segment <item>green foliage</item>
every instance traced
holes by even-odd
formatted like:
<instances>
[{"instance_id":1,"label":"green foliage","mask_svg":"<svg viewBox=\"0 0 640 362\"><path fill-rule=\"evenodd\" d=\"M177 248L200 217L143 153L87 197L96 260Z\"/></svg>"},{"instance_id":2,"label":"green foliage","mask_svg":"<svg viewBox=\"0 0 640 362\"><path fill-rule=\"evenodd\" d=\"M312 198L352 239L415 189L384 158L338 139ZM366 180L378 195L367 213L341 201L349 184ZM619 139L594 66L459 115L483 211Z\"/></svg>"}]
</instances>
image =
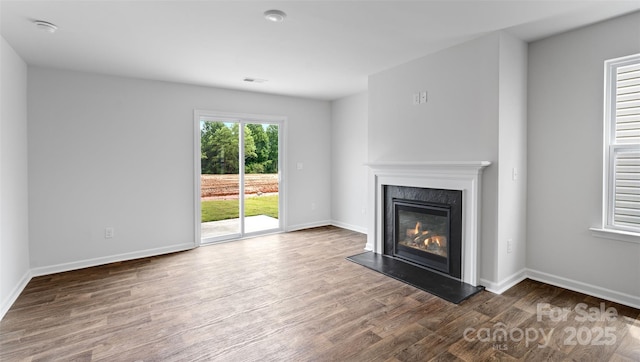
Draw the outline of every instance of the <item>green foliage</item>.
<instances>
[{"instance_id":1,"label":"green foliage","mask_svg":"<svg viewBox=\"0 0 640 362\"><path fill-rule=\"evenodd\" d=\"M279 147L278 142L278 137L279 133L278 130L278 126L272 124L267 127L266 132L267 137L269 141L268 159L272 161L265 170L265 173L278 173L278 149Z\"/></svg>"},{"instance_id":2,"label":"green foliage","mask_svg":"<svg viewBox=\"0 0 640 362\"><path fill-rule=\"evenodd\" d=\"M251 157L247 157L245 162L246 166L245 173L264 173L267 168L273 161L269 159L270 151L270 144L268 136L261 124L248 124L247 127L251 132L256 151Z\"/></svg>"},{"instance_id":3,"label":"green foliage","mask_svg":"<svg viewBox=\"0 0 640 362\"><path fill-rule=\"evenodd\" d=\"M239 123L201 122L201 174L239 174ZM247 124L244 129L244 155L245 173L278 173L278 125L268 125L266 132L262 124Z\"/></svg>"},{"instance_id":4,"label":"green foliage","mask_svg":"<svg viewBox=\"0 0 640 362\"><path fill-rule=\"evenodd\" d=\"M201 222L205 222L239 218L239 200L213 200L201 202L202 214ZM278 218L278 195L269 195L267 196L250 197L245 200L245 216L249 216L266 215L274 218Z\"/></svg>"}]
</instances>

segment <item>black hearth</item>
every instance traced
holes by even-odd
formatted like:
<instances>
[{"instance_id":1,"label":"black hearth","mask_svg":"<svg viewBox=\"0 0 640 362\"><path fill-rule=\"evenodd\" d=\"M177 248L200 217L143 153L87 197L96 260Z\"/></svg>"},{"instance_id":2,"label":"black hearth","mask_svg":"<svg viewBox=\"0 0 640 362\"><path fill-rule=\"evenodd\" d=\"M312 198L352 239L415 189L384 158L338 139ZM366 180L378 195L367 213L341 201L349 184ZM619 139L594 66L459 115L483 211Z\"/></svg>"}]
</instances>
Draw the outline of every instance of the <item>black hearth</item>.
<instances>
[{"instance_id":1,"label":"black hearth","mask_svg":"<svg viewBox=\"0 0 640 362\"><path fill-rule=\"evenodd\" d=\"M455 303L459 303L484 289L478 285L478 252L480 248L479 231L480 194L482 189L480 184L482 171L491 162L442 162L438 161L416 162L390 162L370 163L371 170L370 185L371 228L367 240L367 252L351 256L346 259Z\"/></svg>"},{"instance_id":2,"label":"black hearth","mask_svg":"<svg viewBox=\"0 0 640 362\"><path fill-rule=\"evenodd\" d=\"M462 281L462 191L400 186L383 185L384 205L383 226L383 255L367 252L348 257L349 260L433 294L454 303L459 303L483 290L483 286L473 286Z\"/></svg>"},{"instance_id":3,"label":"black hearth","mask_svg":"<svg viewBox=\"0 0 640 362\"><path fill-rule=\"evenodd\" d=\"M457 279L461 279L462 225L462 191L385 185L384 189L385 201L384 229L385 239L384 246L384 254L427 268L446 274Z\"/></svg>"}]
</instances>

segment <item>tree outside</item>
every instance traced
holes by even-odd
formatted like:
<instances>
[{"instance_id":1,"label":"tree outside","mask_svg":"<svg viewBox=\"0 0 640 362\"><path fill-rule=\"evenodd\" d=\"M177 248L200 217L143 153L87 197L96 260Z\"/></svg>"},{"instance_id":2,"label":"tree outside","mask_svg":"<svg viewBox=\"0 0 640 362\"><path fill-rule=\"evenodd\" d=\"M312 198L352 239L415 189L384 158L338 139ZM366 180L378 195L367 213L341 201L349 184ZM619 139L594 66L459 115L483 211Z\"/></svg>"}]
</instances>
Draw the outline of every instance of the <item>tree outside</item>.
<instances>
[{"instance_id":1,"label":"tree outside","mask_svg":"<svg viewBox=\"0 0 640 362\"><path fill-rule=\"evenodd\" d=\"M261 194L259 185L249 184L255 180L267 178L276 179L275 184L270 188L269 195L259 196L260 200L251 198L247 199L245 207L248 216L265 215L277 218L278 202L277 186L278 160L278 125L246 124L244 128L244 168L245 175L264 175L264 177L245 177L245 193ZM201 122L201 172L203 179L219 178L226 174L225 179L239 174L239 145L240 125L236 123L212 122ZM238 218L238 196L237 180L234 185L231 181L231 187L226 186L226 191L220 190L225 193L226 200L202 200L202 222ZM204 181L202 195L205 196ZM272 194L274 185L276 192ZM266 177L270 174L275 177ZM211 191L209 187L207 194Z\"/></svg>"},{"instance_id":2,"label":"tree outside","mask_svg":"<svg viewBox=\"0 0 640 362\"><path fill-rule=\"evenodd\" d=\"M202 122L201 131L201 174L239 174L239 123L210 122ZM244 130L244 141L245 173L250 174L278 173L278 125L268 125L265 130L262 124L246 124Z\"/></svg>"}]
</instances>

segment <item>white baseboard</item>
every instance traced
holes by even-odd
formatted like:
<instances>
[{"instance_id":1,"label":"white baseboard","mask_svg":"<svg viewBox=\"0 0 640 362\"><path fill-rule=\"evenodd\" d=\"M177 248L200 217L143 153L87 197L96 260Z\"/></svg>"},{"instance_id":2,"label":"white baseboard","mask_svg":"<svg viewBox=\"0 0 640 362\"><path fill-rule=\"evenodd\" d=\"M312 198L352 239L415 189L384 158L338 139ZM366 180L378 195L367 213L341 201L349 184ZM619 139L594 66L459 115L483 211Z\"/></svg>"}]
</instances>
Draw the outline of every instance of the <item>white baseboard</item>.
<instances>
[{"instance_id":1,"label":"white baseboard","mask_svg":"<svg viewBox=\"0 0 640 362\"><path fill-rule=\"evenodd\" d=\"M341 228L364 234L368 233L367 232L367 228L359 226L349 224L334 220L331 220L331 225Z\"/></svg>"},{"instance_id":2,"label":"white baseboard","mask_svg":"<svg viewBox=\"0 0 640 362\"><path fill-rule=\"evenodd\" d=\"M640 309L640 296L636 296L585 283L562 277L557 276L531 269L527 269L526 273L528 278L541 282L563 288L571 290L607 300Z\"/></svg>"},{"instance_id":3,"label":"white baseboard","mask_svg":"<svg viewBox=\"0 0 640 362\"><path fill-rule=\"evenodd\" d=\"M332 225L331 221L325 220L326 221L321 221L310 223L294 225L291 225L286 228L286 232L289 232L302 230L307 229Z\"/></svg>"},{"instance_id":4,"label":"white baseboard","mask_svg":"<svg viewBox=\"0 0 640 362\"><path fill-rule=\"evenodd\" d=\"M46 275L74 270L117 262L165 254L193 249L196 246L192 243L186 243L166 247L143 250L129 253L120 254L104 257L96 258L73 262L29 269L7 298L3 300L0 306L0 320L1 320L33 277Z\"/></svg>"},{"instance_id":5,"label":"white baseboard","mask_svg":"<svg viewBox=\"0 0 640 362\"><path fill-rule=\"evenodd\" d=\"M487 291L497 294L501 294L507 290L514 286L523 280L527 278L526 269L523 269L497 283L481 278L479 279L480 285L484 286Z\"/></svg>"},{"instance_id":6,"label":"white baseboard","mask_svg":"<svg viewBox=\"0 0 640 362\"><path fill-rule=\"evenodd\" d=\"M13 304L17 299L31 279L32 278L32 274L30 270L27 270L19 282L14 288L8 297L3 300L0 306L0 320L2 320L5 315Z\"/></svg>"},{"instance_id":7,"label":"white baseboard","mask_svg":"<svg viewBox=\"0 0 640 362\"><path fill-rule=\"evenodd\" d=\"M574 280L531 269L523 269L499 282L494 282L480 278L480 284L484 286L486 290L496 294L501 294L523 280L527 278L551 285L578 292L640 309L640 297L620 292Z\"/></svg>"},{"instance_id":8,"label":"white baseboard","mask_svg":"<svg viewBox=\"0 0 640 362\"><path fill-rule=\"evenodd\" d=\"M164 247L137 251L133 252L77 261L48 266L33 268L31 270L31 274L33 277L69 271L111 263L148 257L176 252L193 249L195 247L194 243L185 243Z\"/></svg>"},{"instance_id":9,"label":"white baseboard","mask_svg":"<svg viewBox=\"0 0 640 362\"><path fill-rule=\"evenodd\" d=\"M640 296L636 296L592 285L566 278L531 269L523 269L499 282L495 282L480 278L480 284L484 286L486 290L496 294L501 294L523 280L527 278L566 289L575 291L640 309ZM0 321L33 277L79 269L111 263L159 255L192 249L196 246L192 243L186 243L167 247L151 249L67 263L43 267L33 268L25 273L8 297L3 300L0 306ZM341 223L325 221L291 226L286 231L293 231L331 225L359 232L367 233L360 229L355 229Z\"/></svg>"}]
</instances>

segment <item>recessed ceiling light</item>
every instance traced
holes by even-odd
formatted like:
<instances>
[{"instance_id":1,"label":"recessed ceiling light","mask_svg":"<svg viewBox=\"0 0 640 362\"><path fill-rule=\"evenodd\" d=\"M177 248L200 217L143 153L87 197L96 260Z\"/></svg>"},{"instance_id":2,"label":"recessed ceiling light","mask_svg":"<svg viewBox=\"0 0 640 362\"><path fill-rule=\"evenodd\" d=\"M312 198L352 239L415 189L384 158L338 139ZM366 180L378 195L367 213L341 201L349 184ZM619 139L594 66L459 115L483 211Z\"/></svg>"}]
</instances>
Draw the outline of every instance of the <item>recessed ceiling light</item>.
<instances>
[{"instance_id":1,"label":"recessed ceiling light","mask_svg":"<svg viewBox=\"0 0 640 362\"><path fill-rule=\"evenodd\" d=\"M45 31L49 33L54 33L58 28L56 25L49 22L44 21L40 20L35 20L34 23L39 30Z\"/></svg>"},{"instance_id":2,"label":"recessed ceiling light","mask_svg":"<svg viewBox=\"0 0 640 362\"><path fill-rule=\"evenodd\" d=\"M267 10L269 11L265 11L264 15L265 19L271 22L277 22L275 23L283 22L286 17L286 13L280 10Z\"/></svg>"}]
</instances>

